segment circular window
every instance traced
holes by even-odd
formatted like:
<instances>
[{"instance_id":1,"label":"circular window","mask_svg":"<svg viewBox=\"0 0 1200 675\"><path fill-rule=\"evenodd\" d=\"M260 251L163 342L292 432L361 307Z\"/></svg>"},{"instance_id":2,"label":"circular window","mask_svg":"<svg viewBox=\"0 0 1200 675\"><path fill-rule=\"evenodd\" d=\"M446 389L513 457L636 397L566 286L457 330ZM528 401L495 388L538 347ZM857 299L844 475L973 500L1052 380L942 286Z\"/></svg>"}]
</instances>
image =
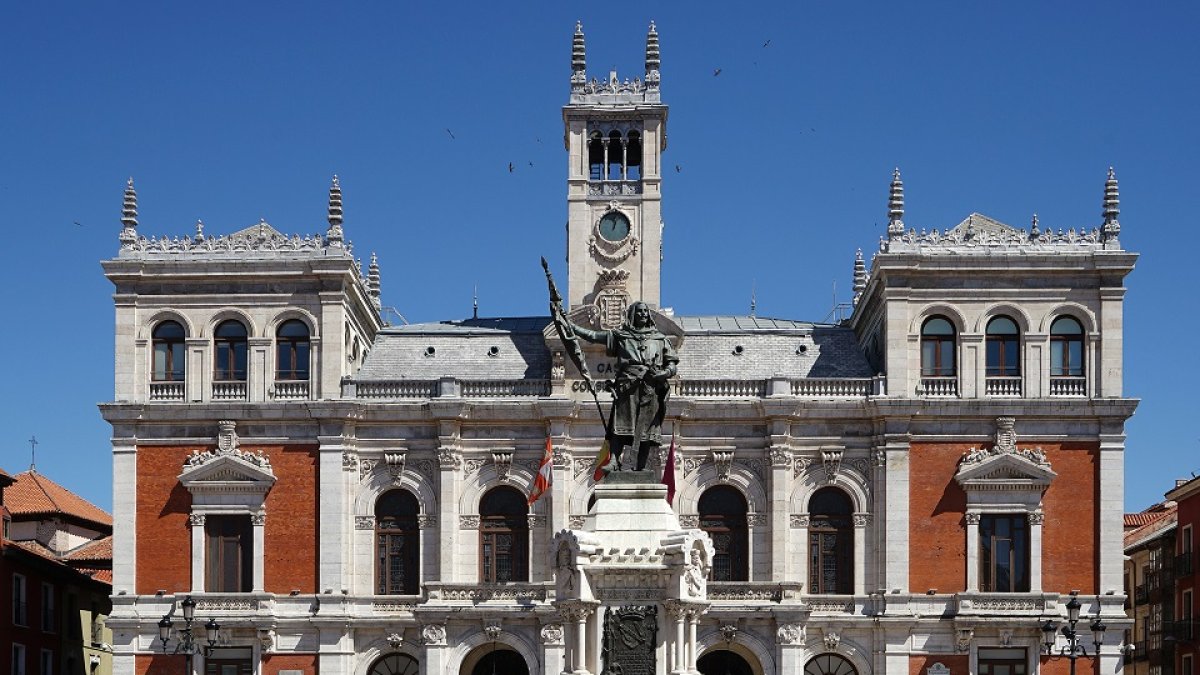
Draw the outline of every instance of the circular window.
<instances>
[{"instance_id":1,"label":"circular window","mask_svg":"<svg viewBox=\"0 0 1200 675\"><path fill-rule=\"evenodd\" d=\"M623 240L630 234L630 224L628 219L622 214L616 211L610 211L603 216L599 223L599 234L606 240L612 242L618 242Z\"/></svg>"}]
</instances>

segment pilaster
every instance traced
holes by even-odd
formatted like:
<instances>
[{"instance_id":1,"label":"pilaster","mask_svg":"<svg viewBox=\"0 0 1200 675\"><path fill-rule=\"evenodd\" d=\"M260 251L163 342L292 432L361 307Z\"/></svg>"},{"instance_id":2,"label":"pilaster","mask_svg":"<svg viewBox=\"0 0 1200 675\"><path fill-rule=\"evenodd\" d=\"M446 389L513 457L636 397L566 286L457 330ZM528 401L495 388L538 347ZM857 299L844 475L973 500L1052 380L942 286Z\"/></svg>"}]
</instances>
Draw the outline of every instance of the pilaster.
<instances>
[{"instance_id":1,"label":"pilaster","mask_svg":"<svg viewBox=\"0 0 1200 675\"><path fill-rule=\"evenodd\" d=\"M112 590L114 594L134 594L136 590L136 550L137 546L136 535L137 519L136 515L137 473L137 447L133 438L119 439L114 438L112 442L113 454L113 580Z\"/></svg>"},{"instance_id":2,"label":"pilaster","mask_svg":"<svg viewBox=\"0 0 1200 675\"><path fill-rule=\"evenodd\" d=\"M348 425L340 434L319 436L319 540L319 591L339 591L349 588L347 557L351 552L351 516L347 503L348 499L343 461L343 454L354 449L354 438L343 434L353 434L353 427Z\"/></svg>"}]
</instances>

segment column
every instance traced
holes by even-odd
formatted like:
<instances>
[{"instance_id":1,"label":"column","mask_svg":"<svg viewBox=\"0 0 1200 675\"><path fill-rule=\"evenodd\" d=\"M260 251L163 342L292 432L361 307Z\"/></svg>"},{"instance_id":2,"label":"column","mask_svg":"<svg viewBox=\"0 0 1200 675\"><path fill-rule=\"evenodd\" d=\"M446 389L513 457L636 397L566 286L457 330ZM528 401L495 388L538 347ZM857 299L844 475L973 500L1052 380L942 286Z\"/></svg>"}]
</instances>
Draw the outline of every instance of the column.
<instances>
[{"instance_id":1,"label":"column","mask_svg":"<svg viewBox=\"0 0 1200 675\"><path fill-rule=\"evenodd\" d=\"M789 537L790 533L788 489L791 481L792 454L787 448L775 446L769 450L771 465L769 484L770 496L769 526L770 530L770 561L772 573L768 578L773 582L782 582L789 571L788 559Z\"/></svg>"},{"instance_id":2,"label":"column","mask_svg":"<svg viewBox=\"0 0 1200 675\"><path fill-rule=\"evenodd\" d=\"M113 449L113 543L113 594L136 594L136 513L137 449L134 438L114 439L112 443Z\"/></svg>"},{"instance_id":3,"label":"column","mask_svg":"<svg viewBox=\"0 0 1200 675\"><path fill-rule=\"evenodd\" d=\"M687 648L688 656L687 661L689 672L695 672L698 655L697 632L697 628L703 609L699 607L691 607L688 612L688 643Z\"/></svg>"},{"instance_id":4,"label":"column","mask_svg":"<svg viewBox=\"0 0 1200 675\"><path fill-rule=\"evenodd\" d=\"M595 607L576 601L560 604L560 613L568 629L569 648L567 658L568 671L575 675L589 675L587 644L589 640L588 621L589 616L593 613Z\"/></svg>"},{"instance_id":5,"label":"column","mask_svg":"<svg viewBox=\"0 0 1200 675\"><path fill-rule=\"evenodd\" d=\"M438 451L440 469L439 476L439 520L441 524L441 535L438 562L439 578L444 584L459 580L455 563L455 550L460 527L457 498L455 487L462 461L461 454L455 449L443 448Z\"/></svg>"},{"instance_id":6,"label":"column","mask_svg":"<svg viewBox=\"0 0 1200 675\"><path fill-rule=\"evenodd\" d=\"M206 517L204 513L198 513L192 512L189 516L188 522L191 529L191 593L199 593L204 591L205 567L206 560L205 531ZM256 561L261 559L255 557Z\"/></svg>"},{"instance_id":7,"label":"column","mask_svg":"<svg viewBox=\"0 0 1200 675\"><path fill-rule=\"evenodd\" d=\"M602 141L604 162L602 172L602 180L608 180L609 172L609 142L606 136Z\"/></svg>"},{"instance_id":8,"label":"column","mask_svg":"<svg viewBox=\"0 0 1200 675\"><path fill-rule=\"evenodd\" d=\"M1034 593L1042 593L1042 574L1044 561L1042 552L1044 512L1040 511L1032 511L1027 514L1030 533L1030 591ZM975 539L978 540L978 524L973 527L975 534Z\"/></svg>"},{"instance_id":9,"label":"column","mask_svg":"<svg viewBox=\"0 0 1200 675\"><path fill-rule=\"evenodd\" d=\"M967 511L964 517L966 528L966 592L979 592L979 527L981 515L978 511ZM1040 565L1036 562L1032 567L1039 568L1040 577ZM1040 561L1039 557L1031 560Z\"/></svg>"},{"instance_id":10,"label":"column","mask_svg":"<svg viewBox=\"0 0 1200 675\"><path fill-rule=\"evenodd\" d=\"M686 607L677 600L668 600L664 603L669 618L675 622L674 638L668 653L668 670L673 675L683 675L686 671L686 664L687 658L685 636L685 622L687 615Z\"/></svg>"},{"instance_id":11,"label":"column","mask_svg":"<svg viewBox=\"0 0 1200 675\"><path fill-rule=\"evenodd\" d=\"M343 464L343 454L351 450L353 440L344 438L343 433L353 433L353 427L327 430L340 432L336 435L318 435L319 449L318 467L319 497L319 557L318 592L329 590L338 593L347 587L346 558L350 552L350 515L346 506L346 494Z\"/></svg>"},{"instance_id":12,"label":"column","mask_svg":"<svg viewBox=\"0 0 1200 675\"><path fill-rule=\"evenodd\" d=\"M273 387L274 375L269 353L273 343L273 338L265 337L250 337L247 341L248 356L247 371L247 397L250 402L261 402L269 400L268 386Z\"/></svg>"},{"instance_id":13,"label":"column","mask_svg":"<svg viewBox=\"0 0 1200 675\"><path fill-rule=\"evenodd\" d=\"M627 139L622 136L621 143L621 181L628 181L627 170L628 166L627 161Z\"/></svg>"},{"instance_id":14,"label":"column","mask_svg":"<svg viewBox=\"0 0 1200 675\"><path fill-rule=\"evenodd\" d=\"M863 595L867 594L865 568L867 539L866 534L867 528L871 522L871 513L855 513L852 514L854 546L853 568L854 590L854 595Z\"/></svg>"},{"instance_id":15,"label":"column","mask_svg":"<svg viewBox=\"0 0 1200 675\"><path fill-rule=\"evenodd\" d=\"M261 510L250 515L252 530L252 593L264 593L265 541L264 533L265 527L265 511Z\"/></svg>"},{"instance_id":16,"label":"column","mask_svg":"<svg viewBox=\"0 0 1200 675\"><path fill-rule=\"evenodd\" d=\"M796 550L793 557L796 576L801 581L803 592L808 593L814 592L810 586L809 563L808 553L810 516L807 512L799 514L790 514L790 529L795 530L792 539L792 544Z\"/></svg>"}]
</instances>

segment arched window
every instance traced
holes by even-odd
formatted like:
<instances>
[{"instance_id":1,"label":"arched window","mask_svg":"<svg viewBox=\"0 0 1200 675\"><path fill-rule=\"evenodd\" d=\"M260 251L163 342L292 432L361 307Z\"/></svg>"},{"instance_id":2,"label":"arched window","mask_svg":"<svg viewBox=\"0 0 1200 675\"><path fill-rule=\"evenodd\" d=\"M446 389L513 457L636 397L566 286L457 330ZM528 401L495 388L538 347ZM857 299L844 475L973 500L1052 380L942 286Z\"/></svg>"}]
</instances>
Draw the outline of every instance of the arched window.
<instances>
[{"instance_id":1,"label":"arched window","mask_svg":"<svg viewBox=\"0 0 1200 675\"><path fill-rule=\"evenodd\" d=\"M809 502L809 562L810 592L814 594L853 594L853 539L852 504L850 498L841 489L826 486L815 492Z\"/></svg>"},{"instance_id":2,"label":"arched window","mask_svg":"<svg viewBox=\"0 0 1200 675\"><path fill-rule=\"evenodd\" d=\"M185 339L186 335L183 327L177 321L163 321L156 326L152 333L153 365L152 380L157 381L183 381L185 377Z\"/></svg>"},{"instance_id":3,"label":"arched window","mask_svg":"<svg viewBox=\"0 0 1200 675\"><path fill-rule=\"evenodd\" d=\"M605 160L604 147L604 143L600 131L594 131L589 135L588 146L589 180L596 181L601 181L604 177L604 164Z\"/></svg>"},{"instance_id":4,"label":"arched window","mask_svg":"<svg viewBox=\"0 0 1200 675\"><path fill-rule=\"evenodd\" d=\"M418 527L419 503L413 494L405 490L390 490L376 502L376 593L380 595L400 594L405 595L415 595L419 593L420 558L420 533Z\"/></svg>"},{"instance_id":5,"label":"arched window","mask_svg":"<svg viewBox=\"0 0 1200 675\"><path fill-rule=\"evenodd\" d=\"M419 663L416 659L408 655L400 653L392 653L382 657L372 665L368 675L416 675L420 672Z\"/></svg>"},{"instance_id":6,"label":"arched window","mask_svg":"<svg viewBox=\"0 0 1200 675\"><path fill-rule=\"evenodd\" d=\"M1006 316L997 316L988 322L986 330L986 376L991 377L1009 377L1021 375L1020 360L1020 333L1017 324L1010 318Z\"/></svg>"},{"instance_id":7,"label":"arched window","mask_svg":"<svg viewBox=\"0 0 1200 675\"><path fill-rule=\"evenodd\" d=\"M528 665L520 654L510 649L497 649L493 646L486 648L490 651L483 655L471 670L471 675L529 675Z\"/></svg>"},{"instance_id":8,"label":"arched window","mask_svg":"<svg viewBox=\"0 0 1200 675\"><path fill-rule=\"evenodd\" d=\"M927 377L951 377L956 375L955 338L955 330L953 324L946 318L939 316L934 316L925 321L922 327L921 336L921 375Z\"/></svg>"},{"instance_id":9,"label":"arched window","mask_svg":"<svg viewBox=\"0 0 1200 675\"><path fill-rule=\"evenodd\" d=\"M1084 369L1083 330L1078 320L1069 316L1061 316L1054 320L1051 326L1050 334L1051 360L1051 376L1072 377L1082 377L1085 373Z\"/></svg>"},{"instance_id":10,"label":"arched window","mask_svg":"<svg viewBox=\"0 0 1200 675\"><path fill-rule=\"evenodd\" d=\"M705 491L700 497L698 506L700 527L712 537L715 552L713 558L710 579L714 581L748 581L748 549L747 504L743 495L736 489L730 486L716 486Z\"/></svg>"},{"instance_id":11,"label":"arched window","mask_svg":"<svg viewBox=\"0 0 1200 675\"><path fill-rule=\"evenodd\" d=\"M301 321L295 319L286 321L279 326L276 332L277 367L276 374L276 380L294 380L305 381L309 379L309 368L310 350L309 333L307 325Z\"/></svg>"},{"instance_id":12,"label":"arched window","mask_svg":"<svg viewBox=\"0 0 1200 675\"><path fill-rule=\"evenodd\" d=\"M480 503L480 582L487 583L522 582L528 580L528 509L525 497L515 488L504 486L494 488L485 494Z\"/></svg>"},{"instance_id":13,"label":"arched window","mask_svg":"<svg viewBox=\"0 0 1200 675\"><path fill-rule=\"evenodd\" d=\"M608 146L606 180L617 181L622 179L622 173L624 158L625 146L620 132L615 130L610 132L608 140Z\"/></svg>"},{"instance_id":14,"label":"arched window","mask_svg":"<svg viewBox=\"0 0 1200 675\"><path fill-rule=\"evenodd\" d=\"M857 671L851 662L837 654L827 653L816 656L805 665L804 675L857 675Z\"/></svg>"},{"instance_id":15,"label":"arched window","mask_svg":"<svg viewBox=\"0 0 1200 675\"><path fill-rule=\"evenodd\" d=\"M247 377L247 330L241 322L234 320L227 320L218 325L214 333L215 360L214 381L245 381Z\"/></svg>"},{"instance_id":16,"label":"arched window","mask_svg":"<svg viewBox=\"0 0 1200 675\"><path fill-rule=\"evenodd\" d=\"M637 131L630 131L627 138L626 153L627 174L626 177L628 181L639 181L642 177L642 170L643 152L641 136Z\"/></svg>"}]
</instances>

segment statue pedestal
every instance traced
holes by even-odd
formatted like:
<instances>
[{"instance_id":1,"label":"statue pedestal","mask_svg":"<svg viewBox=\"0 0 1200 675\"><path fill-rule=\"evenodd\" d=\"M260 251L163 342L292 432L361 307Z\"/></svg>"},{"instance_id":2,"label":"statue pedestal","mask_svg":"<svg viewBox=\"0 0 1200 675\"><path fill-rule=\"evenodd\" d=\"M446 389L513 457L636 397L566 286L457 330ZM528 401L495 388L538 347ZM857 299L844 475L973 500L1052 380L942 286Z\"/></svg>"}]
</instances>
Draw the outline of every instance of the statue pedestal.
<instances>
[{"instance_id":1,"label":"statue pedestal","mask_svg":"<svg viewBox=\"0 0 1200 675\"><path fill-rule=\"evenodd\" d=\"M609 666L620 663L622 675L664 675L695 672L695 625L706 608L706 579L714 552L709 536L699 529L680 529L678 518L666 500L667 489L651 471L610 472L595 488L596 501L580 530L562 530L555 536L556 602L569 633L567 662L569 672L605 675Z\"/></svg>"}]
</instances>

